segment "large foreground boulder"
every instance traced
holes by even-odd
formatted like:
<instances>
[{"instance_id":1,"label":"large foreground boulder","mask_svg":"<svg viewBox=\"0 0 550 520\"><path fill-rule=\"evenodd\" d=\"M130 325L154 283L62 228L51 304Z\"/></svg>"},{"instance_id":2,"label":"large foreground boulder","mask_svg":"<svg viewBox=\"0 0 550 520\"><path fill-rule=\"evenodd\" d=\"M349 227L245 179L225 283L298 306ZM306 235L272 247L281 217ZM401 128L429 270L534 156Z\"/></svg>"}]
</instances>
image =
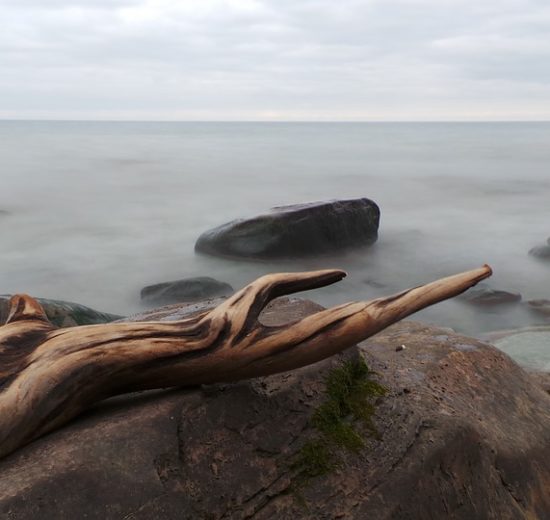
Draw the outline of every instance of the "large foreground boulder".
<instances>
[{"instance_id":1,"label":"large foreground boulder","mask_svg":"<svg viewBox=\"0 0 550 520\"><path fill-rule=\"evenodd\" d=\"M118 520L235 519L414 519L513 520L521 518L550 518L550 398L519 365L490 345L440 329L413 322L401 322L342 355L293 372L238 384L216 385L189 390L159 391L112 399L70 425L38 440L0 462L0 517L9 520L34 520L38 518ZM352 452L333 444L318 446L318 425L331 391L326 382L345 362L363 357L378 375L374 377L387 388L387 395L372 400L374 407L373 428L355 426L365 445ZM260 319L269 325L281 324L318 310L314 303L285 298L269 307ZM301 473L304 450L313 463L325 463L324 447L336 452L338 464L325 464L323 472ZM161 319L170 319L170 315L159 312ZM351 431L344 428L336 439Z\"/></svg>"},{"instance_id":2,"label":"large foreground boulder","mask_svg":"<svg viewBox=\"0 0 550 520\"><path fill-rule=\"evenodd\" d=\"M347 200L337 200L277 207L266 213L252 218L235 220L205 232L198 239L194 247L197 252L220 256L265 259L290 258L333 253L349 248L369 245L377 240L380 212L376 203L366 198Z\"/></svg>"},{"instance_id":3,"label":"large foreground boulder","mask_svg":"<svg viewBox=\"0 0 550 520\"><path fill-rule=\"evenodd\" d=\"M121 316L94 310L94 309L77 303L41 298L35 298L43 307L49 320L55 325L59 327L70 327L78 325L87 325L92 324L107 323L121 318ZM0 295L0 325L6 321L8 315L10 295Z\"/></svg>"}]
</instances>

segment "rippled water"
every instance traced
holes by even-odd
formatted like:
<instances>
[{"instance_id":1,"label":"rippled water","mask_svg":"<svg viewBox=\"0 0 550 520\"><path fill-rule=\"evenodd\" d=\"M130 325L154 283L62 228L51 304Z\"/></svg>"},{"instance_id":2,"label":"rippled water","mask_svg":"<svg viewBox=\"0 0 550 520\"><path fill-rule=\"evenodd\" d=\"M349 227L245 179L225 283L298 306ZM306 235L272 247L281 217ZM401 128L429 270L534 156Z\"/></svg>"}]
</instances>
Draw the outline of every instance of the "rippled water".
<instances>
[{"instance_id":1,"label":"rippled water","mask_svg":"<svg viewBox=\"0 0 550 520\"><path fill-rule=\"evenodd\" d=\"M496 288L522 292L524 299L550 298L550 265L527 256L527 251L550 236L550 123L435 123L429 124L363 123L99 123L77 122L0 122L0 282L0 293L27 292L37 296L75 301L106 311L124 314L140 309L139 290L146 284L199 275L210 275L239 287L264 272L332 267L346 268L350 275L341 283L308 295L326 304L372 298L489 262L496 271L491 283ZM195 256L192 245L202 231L236 217L253 215L276 205L326 199L367 196L381 206L380 240L370 250L296 262L250 263ZM529 313L522 305L489 311L454 301L440 304L417 317L469 333L541 323L542 318Z\"/></svg>"}]
</instances>

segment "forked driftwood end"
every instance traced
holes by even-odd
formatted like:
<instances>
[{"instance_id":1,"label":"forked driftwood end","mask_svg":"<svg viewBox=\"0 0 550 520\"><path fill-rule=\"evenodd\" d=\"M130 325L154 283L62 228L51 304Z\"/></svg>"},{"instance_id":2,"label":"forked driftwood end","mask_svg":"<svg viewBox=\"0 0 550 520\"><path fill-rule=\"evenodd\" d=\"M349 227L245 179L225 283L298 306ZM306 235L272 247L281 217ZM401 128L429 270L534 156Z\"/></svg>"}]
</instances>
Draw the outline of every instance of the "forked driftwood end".
<instances>
[{"instance_id":1,"label":"forked driftwood end","mask_svg":"<svg viewBox=\"0 0 550 520\"><path fill-rule=\"evenodd\" d=\"M180 321L116 323L57 329L48 320L40 304L28 295L14 295L11 300L8 320L0 329L0 457L60 426L94 403L109 396L139 390L232 381L281 372L316 362L350 347L420 309L461 293L492 274L491 268L486 265L481 268L455 275L387 297L367 302L349 303L321 311L294 323L273 327L263 325L258 320L261 311L274 298L335 283L346 275L342 270L331 270L297 273L272 274L261 277L232 296L214 309Z\"/></svg>"}]
</instances>

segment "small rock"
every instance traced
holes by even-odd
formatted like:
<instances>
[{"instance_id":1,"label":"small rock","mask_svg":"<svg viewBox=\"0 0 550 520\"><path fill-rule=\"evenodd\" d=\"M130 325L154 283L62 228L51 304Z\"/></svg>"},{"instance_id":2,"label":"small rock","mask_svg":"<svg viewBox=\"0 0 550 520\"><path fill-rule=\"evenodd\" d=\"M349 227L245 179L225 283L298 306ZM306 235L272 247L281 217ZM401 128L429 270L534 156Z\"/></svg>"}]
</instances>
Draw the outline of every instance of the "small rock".
<instances>
[{"instance_id":1,"label":"small rock","mask_svg":"<svg viewBox=\"0 0 550 520\"><path fill-rule=\"evenodd\" d=\"M527 305L530 310L542 315L550 317L550 300L546 299L536 299L527 301Z\"/></svg>"},{"instance_id":2,"label":"small rock","mask_svg":"<svg viewBox=\"0 0 550 520\"><path fill-rule=\"evenodd\" d=\"M529 255L533 256L537 258L546 260L550 259L550 242L549 244L541 245L533 247L529 252Z\"/></svg>"},{"instance_id":3,"label":"small rock","mask_svg":"<svg viewBox=\"0 0 550 520\"><path fill-rule=\"evenodd\" d=\"M363 282L368 286L369 286L373 288L385 288L386 286L385 284L375 280L367 279Z\"/></svg>"},{"instance_id":4,"label":"small rock","mask_svg":"<svg viewBox=\"0 0 550 520\"><path fill-rule=\"evenodd\" d=\"M512 304L519 302L522 298L521 294L502 290L493 289L487 284L481 283L459 296L460 299L474 305L485 305L489 306L493 305Z\"/></svg>"},{"instance_id":5,"label":"small rock","mask_svg":"<svg viewBox=\"0 0 550 520\"><path fill-rule=\"evenodd\" d=\"M230 295L234 293L234 289L229 284L222 282L210 277L195 277L152 285L146 287L141 290L141 297L142 301L153 304L166 304L186 302L192 302Z\"/></svg>"},{"instance_id":6,"label":"small rock","mask_svg":"<svg viewBox=\"0 0 550 520\"><path fill-rule=\"evenodd\" d=\"M402 351L406 349L406 346L402 344L402 345L397 346L395 349L396 352Z\"/></svg>"}]
</instances>

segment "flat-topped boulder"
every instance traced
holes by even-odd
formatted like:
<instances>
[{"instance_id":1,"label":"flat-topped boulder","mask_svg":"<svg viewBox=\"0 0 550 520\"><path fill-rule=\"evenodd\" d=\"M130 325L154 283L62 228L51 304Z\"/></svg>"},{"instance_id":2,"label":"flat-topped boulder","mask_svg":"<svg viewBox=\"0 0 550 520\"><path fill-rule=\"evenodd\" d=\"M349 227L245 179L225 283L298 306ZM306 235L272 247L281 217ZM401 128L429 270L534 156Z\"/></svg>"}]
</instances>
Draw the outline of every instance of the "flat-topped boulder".
<instances>
[{"instance_id":1,"label":"flat-topped boulder","mask_svg":"<svg viewBox=\"0 0 550 520\"><path fill-rule=\"evenodd\" d=\"M121 318L123 316L98 311L86 306L77 303L58 300L54 300L42 298L35 298L43 307L49 320L55 325L59 327L70 327L78 325L86 325L112 322ZM0 325L6 321L8 314L10 295L0 295Z\"/></svg>"},{"instance_id":2,"label":"flat-topped boulder","mask_svg":"<svg viewBox=\"0 0 550 520\"><path fill-rule=\"evenodd\" d=\"M377 240L380 214L379 208L372 200L364 198L345 200L334 200L276 207L267 213L250 218L235 220L204 232L198 239L195 245L196 252L219 256L264 259L293 258L315 255L337 253L344 249L371 245Z\"/></svg>"},{"instance_id":3,"label":"flat-topped boulder","mask_svg":"<svg viewBox=\"0 0 550 520\"><path fill-rule=\"evenodd\" d=\"M233 287L227 283L205 276L189 278L156 284L145 287L141 290L141 299L144 303L151 304L160 305L184 302L194 302L217 297L230 296L234 291Z\"/></svg>"},{"instance_id":4,"label":"flat-topped boulder","mask_svg":"<svg viewBox=\"0 0 550 520\"><path fill-rule=\"evenodd\" d=\"M414 322L400 322L339 356L291 372L235 384L218 384L183 390L146 392L110 399L67 426L36 441L0 461L0 517L12 520L34 520L38 518L107 520L194 519L332 519L423 520L429 518L515 520L519 518L549 518L550 509L550 396L517 364L491 345L441 329ZM328 455L317 441L319 415L331 393L326 382L345 365L362 359L376 372L368 377L387 388L386 395L371 399L373 430L348 420L362 440L354 452L329 444L339 457L336 465L325 464L314 476L302 474L304 458L318 470ZM260 317L266 325L281 325L319 310L319 305L293 298L276 299ZM202 310L193 303L151 311L142 318L178 319L187 313Z\"/></svg>"}]
</instances>

